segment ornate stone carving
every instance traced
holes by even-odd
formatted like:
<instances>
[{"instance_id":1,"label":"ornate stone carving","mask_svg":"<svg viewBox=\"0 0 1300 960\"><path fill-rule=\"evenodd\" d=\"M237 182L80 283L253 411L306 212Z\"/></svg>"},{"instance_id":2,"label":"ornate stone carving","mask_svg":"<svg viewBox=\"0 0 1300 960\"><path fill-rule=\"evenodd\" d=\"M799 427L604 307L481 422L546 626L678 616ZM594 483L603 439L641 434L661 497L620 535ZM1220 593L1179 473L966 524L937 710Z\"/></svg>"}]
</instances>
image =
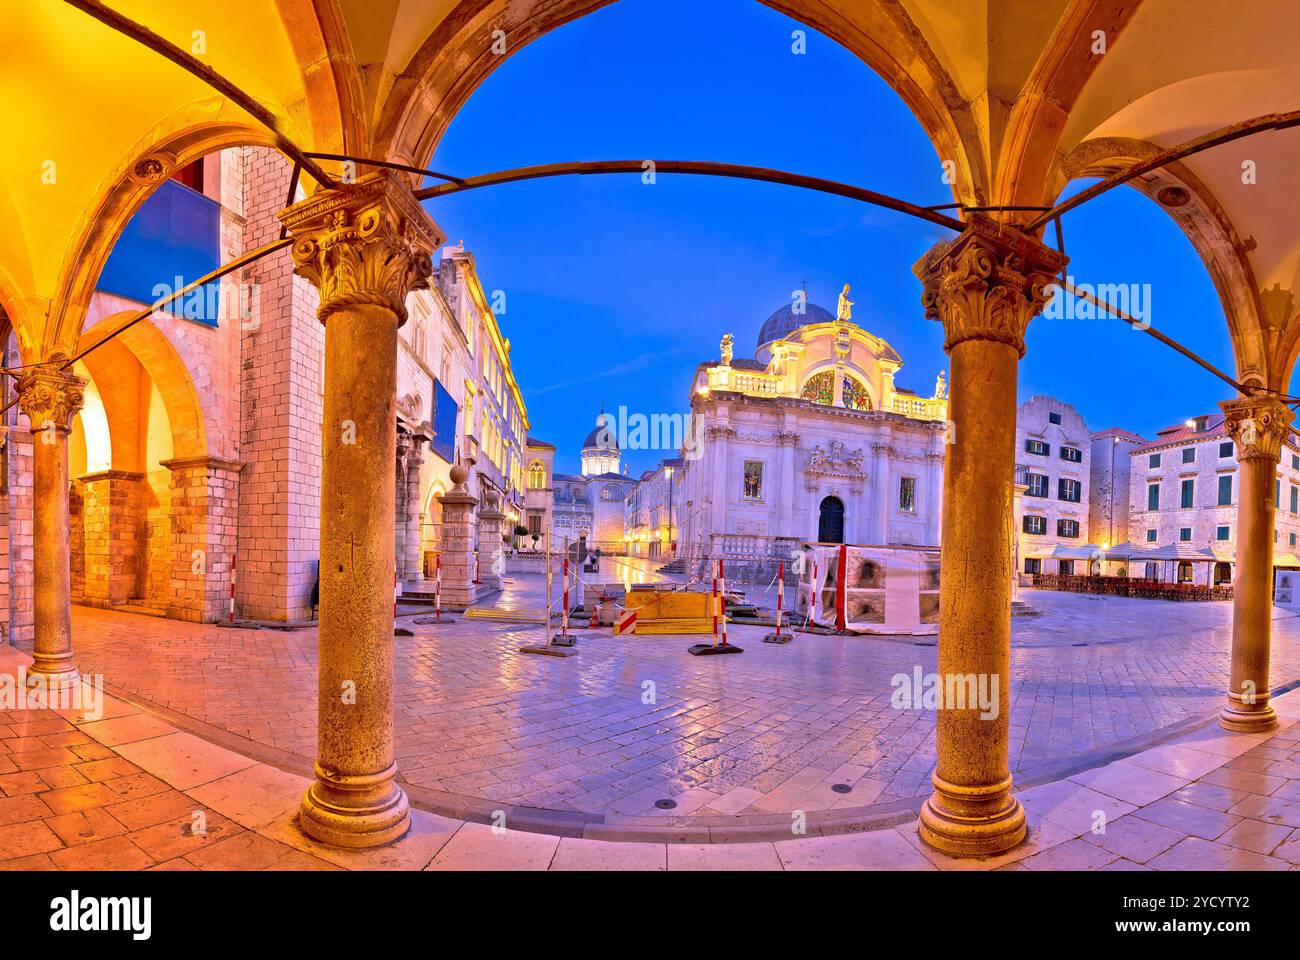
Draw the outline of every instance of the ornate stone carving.
<instances>
[{"instance_id":1,"label":"ornate stone carving","mask_svg":"<svg viewBox=\"0 0 1300 960\"><path fill-rule=\"evenodd\" d=\"M1025 350L1024 335L1029 321L1041 311L1050 298L1050 285L1068 259L1010 226L1001 226L986 217L976 215L959 238L934 248L914 266L914 272L924 285L922 300L926 318L941 320L945 330L945 350L950 352L957 344L969 340L988 340L1009 344L1023 357Z\"/></svg>"},{"instance_id":2,"label":"ornate stone carving","mask_svg":"<svg viewBox=\"0 0 1300 960\"><path fill-rule=\"evenodd\" d=\"M17 385L19 409L27 416L33 433L52 427L64 433L70 431L72 418L84 403L84 388L86 381L66 371L58 370L58 359L50 363L35 367L20 378Z\"/></svg>"},{"instance_id":3,"label":"ornate stone carving","mask_svg":"<svg viewBox=\"0 0 1300 960\"><path fill-rule=\"evenodd\" d=\"M443 238L414 198L404 179L393 171L384 170L359 179L356 183L323 191L280 212L279 217L295 239L292 249L295 273L313 282L320 294L319 319L324 323L335 310L367 303L387 308L397 316L399 325L406 320L405 298L411 290L425 288L432 271L431 255Z\"/></svg>"},{"instance_id":4,"label":"ornate stone carving","mask_svg":"<svg viewBox=\"0 0 1300 960\"><path fill-rule=\"evenodd\" d=\"M170 154L159 152L147 156L137 161L133 166L128 175L131 180L139 184L150 186L157 186L165 181L171 176L176 164L176 158Z\"/></svg>"},{"instance_id":5,"label":"ornate stone carving","mask_svg":"<svg viewBox=\"0 0 1300 960\"><path fill-rule=\"evenodd\" d=\"M734 339L731 333L726 333L722 338L720 344L721 362L723 365L730 366L732 362L734 349Z\"/></svg>"},{"instance_id":6,"label":"ornate stone carving","mask_svg":"<svg viewBox=\"0 0 1300 960\"><path fill-rule=\"evenodd\" d=\"M1271 397L1245 397L1219 403L1225 415L1225 430L1236 443L1236 456L1238 460L1258 458L1277 463L1280 458L1282 442L1295 415L1284 403Z\"/></svg>"},{"instance_id":7,"label":"ornate stone carving","mask_svg":"<svg viewBox=\"0 0 1300 960\"><path fill-rule=\"evenodd\" d=\"M837 440L832 440L828 451L817 445L811 450L804 474L811 475L845 477L853 479L864 477L864 452L861 447L853 451L846 452L844 442Z\"/></svg>"}]
</instances>

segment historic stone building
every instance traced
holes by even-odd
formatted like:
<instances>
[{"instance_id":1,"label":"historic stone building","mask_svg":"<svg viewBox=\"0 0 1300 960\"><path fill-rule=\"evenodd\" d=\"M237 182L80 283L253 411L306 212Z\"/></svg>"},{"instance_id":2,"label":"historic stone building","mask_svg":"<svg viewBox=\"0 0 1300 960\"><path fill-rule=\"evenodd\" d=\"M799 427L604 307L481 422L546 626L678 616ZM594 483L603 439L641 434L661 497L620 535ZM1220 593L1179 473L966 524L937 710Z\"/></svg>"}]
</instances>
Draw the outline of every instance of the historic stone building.
<instances>
[{"instance_id":1,"label":"historic stone building","mask_svg":"<svg viewBox=\"0 0 1300 960\"><path fill-rule=\"evenodd\" d=\"M1090 535L1099 545L1110 546L1122 543L1129 539L1131 456L1133 450L1147 442L1143 437L1121 428L1108 428L1092 434L1089 479L1088 520Z\"/></svg>"},{"instance_id":2,"label":"historic stone building","mask_svg":"<svg viewBox=\"0 0 1300 960\"><path fill-rule=\"evenodd\" d=\"M586 437L580 452L582 473L576 474L553 474L553 536L572 543L584 537L590 545L597 546L605 553L624 552L625 500L635 481L624 473L620 473L621 457L612 415L602 411L597 418L595 427Z\"/></svg>"},{"instance_id":3,"label":"historic stone building","mask_svg":"<svg viewBox=\"0 0 1300 960\"><path fill-rule=\"evenodd\" d=\"M1158 431L1155 439L1131 450L1129 540L1136 546L1147 548L1174 546L1186 552L1188 559L1177 560L1173 573L1178 580L1203 582L1207 579L1206 562L1192 557L1193 553L1213 557L1212 582L1230 582L1237 559L1237 514L1241 493L1237 443L1228 431L1223 412L1196 416ZM1300 450L1291 438L1283 440L1270 491L1274 559L1300 552ZM1168 577L1157 562L1149 562L1129 574Z\"/></svg>"},{"instance_id":4,"label":"historic stone building","mask_svg":"<svg viewBox=\"0 0 1300 960\"><path fill-rule=\"evenodd\" d=\"M689 441L683 448L679 548L692 557L718 556L785 557L802 541L922 545L938 543L947 400L942 373L933 393L925 398L894 384L903 361L889 344L851 321L850 305L843 297L838 316L801 298L771 314L759 329L754 359L734 357L731 334L723 338L721 359L698 366L690 400L693 421Z\"/></svg>"},{"instance_id":5,"label":"historic stone building","mask_svg":"<svg viewBox=\"0 0 1300 960\"><path fill-rule=\"evenodd\" d=\"M1016 442L1018 464L1023 467L1015 518L1018 552L1024 574L1047 572L1068 574L1076 572L1076 559L1059 555L1065 551L1088 544L1091 535L1088 524L1091 446L1090 433L1080 413L1071 405L1051 397L1035 396L1017 407ZM1077 564L1082 574L1087 561Z\"/></svg>"},{"instance_id":6,"label":"historic stone building","mask_svg":"<svg viewBox=\"0 0 1300 960\"><path fill-rule=\"evenodd\" d=\"M318 573L324 337L314 286L289 271L282 252L189 295L107 341L71 368L83 382L84 406L71 425L68 445L70 594L73 602L198 621L228 618L233 583L236 618L288 621L313 616ZM449 470L458 457L472 467L469 484L479 502L491 491L501 508L504 528L522 514L526 409L510 368L509 351L468 254L459 246L444 250L426 287L407 296L407 322L398 330L395 396L394 568L398 577L419 579L439 544L440 494L450 489ZM175 172L136 214L106 262L89 303L83 346L90 346L144 305L277 236L291 171L281 155L267 147L219 150ZM8 440L0 454L0 542L10 561L0 565L0 610L13 640L31 636L32 533L21 511L30 508L32 433L18 427L21 409L7 412ZM6 350L11 367L22 363L12 336Z\"/></svg>"},{"instance_id":7,"label":"historic stone building","mask_svg":"<svg viewBox=\"0 0 1300 960\"><path fill-rule=\"evenodd\" d=\"M528 540L540 546L545 533L552 529L554 502L554 445L531 436L526 439L526 485L525 508L526 513L524 525L529 531Z\"/></svg>"},{"instance_id":8,"label":"historic stone building","mask_svg":"<svg viewBox=\"0 0 1300 960\"><path fill-rule=\"evenodd\" d=\"M653 560L669 561L675 557L675 547L680 530L679 508L682 503L685 461L680 457L663 460L655 469L644 471L638 481L628 492L625 511L624 534L629 554Z\"/></svg>"}]
</instances>

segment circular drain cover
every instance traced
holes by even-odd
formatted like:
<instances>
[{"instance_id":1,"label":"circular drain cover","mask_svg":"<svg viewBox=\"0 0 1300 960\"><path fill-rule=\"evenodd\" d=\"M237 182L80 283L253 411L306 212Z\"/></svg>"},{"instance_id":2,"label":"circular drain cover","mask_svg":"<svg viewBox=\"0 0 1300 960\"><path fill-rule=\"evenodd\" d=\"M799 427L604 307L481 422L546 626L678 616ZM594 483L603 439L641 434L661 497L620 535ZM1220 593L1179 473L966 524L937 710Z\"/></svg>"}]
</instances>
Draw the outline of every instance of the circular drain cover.
<instances>
[{"instance_id":1,"label":"circular drain cover","mask_svg":"<svg viewBox=\"0 0 1300 960\"><path fill-rule=\"evenodd\" d=\"M853 788L847 784L838 783L831 786L831 791L841 794L847 794L851 792Z\"/></svg>"},{"instance_id":2,"label":"circular drain cover","mask_svg":"<svg viewBox=\"0 0 1300 960\"><path fill-rule=\"evenodd\" d=\"M656 801L655 802L655 806L660 809L670 810L676 808L677 804L674 800L668 799L661 799Z\"/></svg>"}]
</instances>

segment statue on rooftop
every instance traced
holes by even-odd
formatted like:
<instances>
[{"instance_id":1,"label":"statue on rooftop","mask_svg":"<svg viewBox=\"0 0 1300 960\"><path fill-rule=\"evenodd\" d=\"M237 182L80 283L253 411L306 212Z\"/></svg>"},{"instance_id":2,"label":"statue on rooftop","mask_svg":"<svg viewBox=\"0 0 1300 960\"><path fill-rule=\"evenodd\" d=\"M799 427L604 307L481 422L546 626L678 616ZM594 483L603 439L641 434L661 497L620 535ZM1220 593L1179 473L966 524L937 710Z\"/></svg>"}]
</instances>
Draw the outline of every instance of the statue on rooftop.
<instances>
[{"instance_id":1,"label":"statue on rooftop","mask_svg":"<svg viewBox=\"0 0 1300 960\"><path fill-rule=\"evenodd\" d=\"M847 297L850 290L850 285L846 283L838 299L837 316L837 320L844 321L851 321L851 313L854 302Z\"/></svg>"},{"instance_id":2,"label":"statue on rooftop","mask_svg":"<svg viewBox=\"0 0 1300 960\"><path fill-rule=\"evenodd\" d=\"M935 399L946 399L947 389L945 373L941 370L937 376L934 395Z\"/></svg>"},{"instance_id":3,"label":"statue on rooftop","mask_svg":"<svg viewBox=\"0 0 1300 960\"><path fill-rule=\"evenodd\" d=\"M734 341L731 333L728 333L723 336L720 344L721 352L721 361L723 365L730 365L733 357L733 345Z\"/></svg>"}]
</instances>

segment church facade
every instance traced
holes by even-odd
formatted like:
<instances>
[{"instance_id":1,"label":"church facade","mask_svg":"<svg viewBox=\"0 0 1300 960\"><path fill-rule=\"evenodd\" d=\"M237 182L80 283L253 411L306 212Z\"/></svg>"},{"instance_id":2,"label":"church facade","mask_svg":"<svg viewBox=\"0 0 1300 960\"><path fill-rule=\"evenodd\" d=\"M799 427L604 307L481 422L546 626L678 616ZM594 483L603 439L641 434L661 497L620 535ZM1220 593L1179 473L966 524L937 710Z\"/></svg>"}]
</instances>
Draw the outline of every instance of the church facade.
<instances>
[{"instance_id":1,"label":"church facade","mask_svg":"<svg viewBox=\"0 0 1300 960\"><path fill-rule=\"evenodd\" d=\"M889 344L852 322L847 285L836 314L801 298L773 313L760 328L754 359L735 357L732 335L723 337L720 360L700 364L693 379L691 405L698 442L684 455L677 552L689 557L726 556L758 558L788 556L802 543L809 541L888 545L938 545L948 403L942 372L929 398L901 389L894 382L903 360Z\"/></svg>"}]
</instances>

